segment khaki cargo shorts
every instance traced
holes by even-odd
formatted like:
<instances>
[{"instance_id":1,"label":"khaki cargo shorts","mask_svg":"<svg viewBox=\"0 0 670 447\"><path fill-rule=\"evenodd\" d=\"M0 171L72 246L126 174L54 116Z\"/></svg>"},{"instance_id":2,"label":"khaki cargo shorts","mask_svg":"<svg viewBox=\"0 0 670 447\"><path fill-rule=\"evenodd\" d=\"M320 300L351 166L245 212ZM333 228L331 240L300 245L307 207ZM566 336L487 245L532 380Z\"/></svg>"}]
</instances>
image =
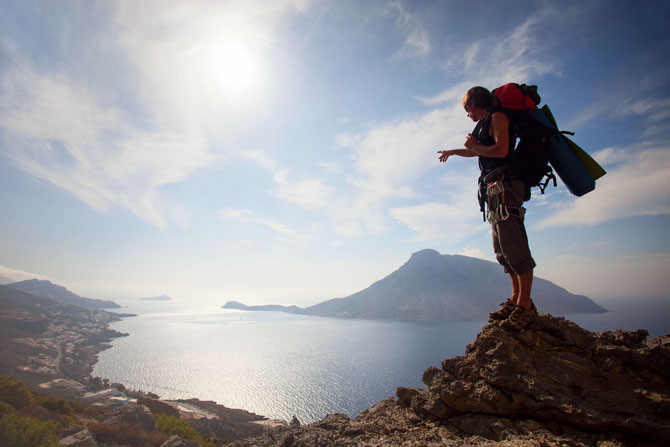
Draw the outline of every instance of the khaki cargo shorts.
<instances>
[{"instance_id":1,"label":"khaki cargo shorts","mask_svg":"<svg viewBox=\"0 0 670 447\"><path fill-rule=\"evenodd\" d=\"M513 273L520 275L534 268L536 265L530 251L527 235L524 224L524 208L522 207L525 189L524 183L516 179L504 179L503 183L505 203L509 211L509 218L499 221L492 225L492 235L494 252L499 263L503 266L506 273Z\"/></svg>"}]
</instances>

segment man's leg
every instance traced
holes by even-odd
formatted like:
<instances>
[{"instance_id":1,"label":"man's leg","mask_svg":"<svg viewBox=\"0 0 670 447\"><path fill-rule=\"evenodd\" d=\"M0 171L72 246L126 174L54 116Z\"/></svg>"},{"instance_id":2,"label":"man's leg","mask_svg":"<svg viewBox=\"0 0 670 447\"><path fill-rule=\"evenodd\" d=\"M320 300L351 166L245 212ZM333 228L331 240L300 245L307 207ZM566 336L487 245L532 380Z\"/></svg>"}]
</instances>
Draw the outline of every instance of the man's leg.
<instances>
[{"instance_id":1,"label":"man's leg","mask_svg":"<svg viewBox=\"0 0 670 447\"><path fill-rule=\"evenodd\" d=\"M519 276L515 274L516 273L510 271L509 274L511 280L512 286L512 294L510 298L510 299L514 304L518 304L520 293L520 281Z\"/></svg>"},{"instance_id":2,"label":"man's leg","mask_svg":"<svg viewBox=\"0 0 670 447\"><path fill-rule=\"evenodd\" d=\"M531 269L520 275L513 274L516 278L518 294L512 296L516 296L517 298L516 304L522 307L528 311L531 307L531 292L533 276L533 269ZM513 288L514 291L514 285Z\"/></svg>"},{"instance_id":3,"label":"man's leg","mask_svg":"<svg viewBox=\"0 0 670 447\"><path fill-rule=\"evenodd\" d=\"M509 329L518 330L524 329L533 318L537 315L537 311L533 305L530 297L533 275L533 269L529 269L522 274L516 276L518 285L519 295L514 310L507 319L503 321L501 327L507 330Z\"/></svg>"}]
</instances>

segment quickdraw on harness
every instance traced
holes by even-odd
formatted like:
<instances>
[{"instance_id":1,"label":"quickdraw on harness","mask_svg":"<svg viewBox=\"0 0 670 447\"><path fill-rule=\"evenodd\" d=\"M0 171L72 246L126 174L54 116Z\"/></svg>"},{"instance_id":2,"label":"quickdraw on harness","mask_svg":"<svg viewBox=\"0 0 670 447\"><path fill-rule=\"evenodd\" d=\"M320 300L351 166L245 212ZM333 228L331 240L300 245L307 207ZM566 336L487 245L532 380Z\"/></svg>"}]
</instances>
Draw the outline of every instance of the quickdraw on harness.
<instances>
[{"instance_id":1,"label":"quickdraw on harness","mask_svg":"<svg viewBox=\"0 0 670 447\"><path fill-rule=\"evenodd\" d=\"M503 179L501 179L486 185L486 219L493 225L497 224L498 222L507 220L509 217L509 213L505 201L505 193L503 183Z\"/></svg>"},{"instance_id":2,"label":"quickdraw on harness","mask_svg":"<svg viewBox=\"0 0 670 447\"><path fill-rule=\"evenodd\" d=\"M512 177L505 178L505 172L508 172L508 167L504 166L491 172L484 176L480 177L479 184L478 198L480 203L480 210L482 211L484 220L489 222L494 225L501 221L506 221L512 215L518 217L523 218L525 214L525 208L521 207L509 207L506 202L505 197L504 181L509 181Z\"/></svg>"}]
</instances>

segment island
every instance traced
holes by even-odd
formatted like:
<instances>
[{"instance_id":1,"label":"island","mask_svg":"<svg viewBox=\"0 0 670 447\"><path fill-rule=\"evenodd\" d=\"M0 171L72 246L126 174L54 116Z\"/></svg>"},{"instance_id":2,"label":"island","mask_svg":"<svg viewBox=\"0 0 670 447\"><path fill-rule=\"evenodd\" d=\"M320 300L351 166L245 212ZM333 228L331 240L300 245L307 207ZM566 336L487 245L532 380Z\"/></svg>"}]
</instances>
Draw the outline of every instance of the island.
<instances>
[{"instance_id":1,"label":"island","mask_svg":"<svg viewBox=\"0 0 670 447\"><path fill-rule=\"evenodd\" d=\"M162 296L151 297L141 298L140 301L170 301L173 299L169 296L165 295L160 295Z\"/></svg>"}]
</instances>

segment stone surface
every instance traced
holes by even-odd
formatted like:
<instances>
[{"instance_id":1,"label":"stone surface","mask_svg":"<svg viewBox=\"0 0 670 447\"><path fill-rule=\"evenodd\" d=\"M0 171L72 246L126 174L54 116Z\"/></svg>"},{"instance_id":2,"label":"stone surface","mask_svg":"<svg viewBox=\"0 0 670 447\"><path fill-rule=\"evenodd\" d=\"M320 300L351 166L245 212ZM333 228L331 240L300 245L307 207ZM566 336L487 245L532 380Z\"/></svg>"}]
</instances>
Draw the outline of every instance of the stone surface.
<instances>
[{"instance_id":1,"label":"stone surface","mask_svg":"<svg viewBox=\"0 0 670 447\"><path fill-rule=\"evenodd\" d=\"M85 429L80 430L75 433L65 437L60 440L59 445L65 447L98 447L97 443L89 430L84 428Z\"/></svg>"},{"instance_id":2,"label":"stone surface","mask_svg":"<svg viewBox=\"0 0 670 447\"><path fill-rule=\"evenodd\" d=\"M181 439L178 435L173 435L164 442L160 447L198 447L197 443L190 441Z\"/></svg>"},{"instance_id":3,"label":"stone surface","mask_svg":"<svg viewBox=\"0 0 670 447\"><path fill-rule=\"evenodd\" d=\"M422 446L534 446L609 447L670 445L670 382L666 372L670 370L670 335L647 339L647 331L624 331L592 333L567 320L541 314L525 331L507 332L501 329L498 322L487 324L462 356L444 360L441 368L429 367L422 376L427 389L398 388L397 399L388 398L351 419L345 415L335 414L308 425L278 427L254 438L238 440L228 445L232 447L294 447L337 446L341 447Z\"/></svg>"},{"instance_id":4,"label":"stone surface","mask_svg":"<svg viewBox=\"0 0 670 447\"><path fill-rule=\"evenodd\" d=\"M225 440L230 440L244 438L261 434L267 429L263 426L256 422L268 422L266 418L240 409L231 409L211 401L204 401L196 399L188 399L171 402L179 407L181 418L186 420L189 425L204 436Z\"/></svg>"},{"instance_id":5,"label":"stone surface","mask_svg":"<svg viewBox=\"0 0 670 447\"><path fill-rule=\"evenodd\" d=\"M137 404L146 406L154 414L165 414L179 418L180 414L178 410L169 404L159 400L146 397L139 397L137 400Z\"/></svg>"},{"instance_id":6,"label":"stone surface","mask_svg":"<svg viewBox=\"0 0 670 447\"><path fill-rule=\"evenodd\" d=\"M448 420L464 431L485 435L489 432L483 427L475 427L465 415L486 415L514 419L530 419L546 424L560 425L593 434L614 434L655 442L670 442L670 381L666 372L670 370L670 335L648 339L645 330L592 333L567 320L541 314L525 331L509 332L502 330L498 322L488 324L467 348L465 355L444 360L441 369L431 367L424 372L423 380L429 389L398 392L399 398L422 414ZM491 438L496 437L494 428L489 427ZM440 401L446 408L434 403L434 399Z\"/></svg>"},{"instance_id":7,"label":"stone surface","mask_svg":"<svg viewBox=\"0 0 670 447\"><path fill-rule=\"evenodd\" d=\"M131 425L137 425L144 431L155 431L157 430L154 418L149 408L143 405L124 405L113 410L102 418L101 422L109 424L119 424L123 423Z\"/></svg>"}]
</instances>

